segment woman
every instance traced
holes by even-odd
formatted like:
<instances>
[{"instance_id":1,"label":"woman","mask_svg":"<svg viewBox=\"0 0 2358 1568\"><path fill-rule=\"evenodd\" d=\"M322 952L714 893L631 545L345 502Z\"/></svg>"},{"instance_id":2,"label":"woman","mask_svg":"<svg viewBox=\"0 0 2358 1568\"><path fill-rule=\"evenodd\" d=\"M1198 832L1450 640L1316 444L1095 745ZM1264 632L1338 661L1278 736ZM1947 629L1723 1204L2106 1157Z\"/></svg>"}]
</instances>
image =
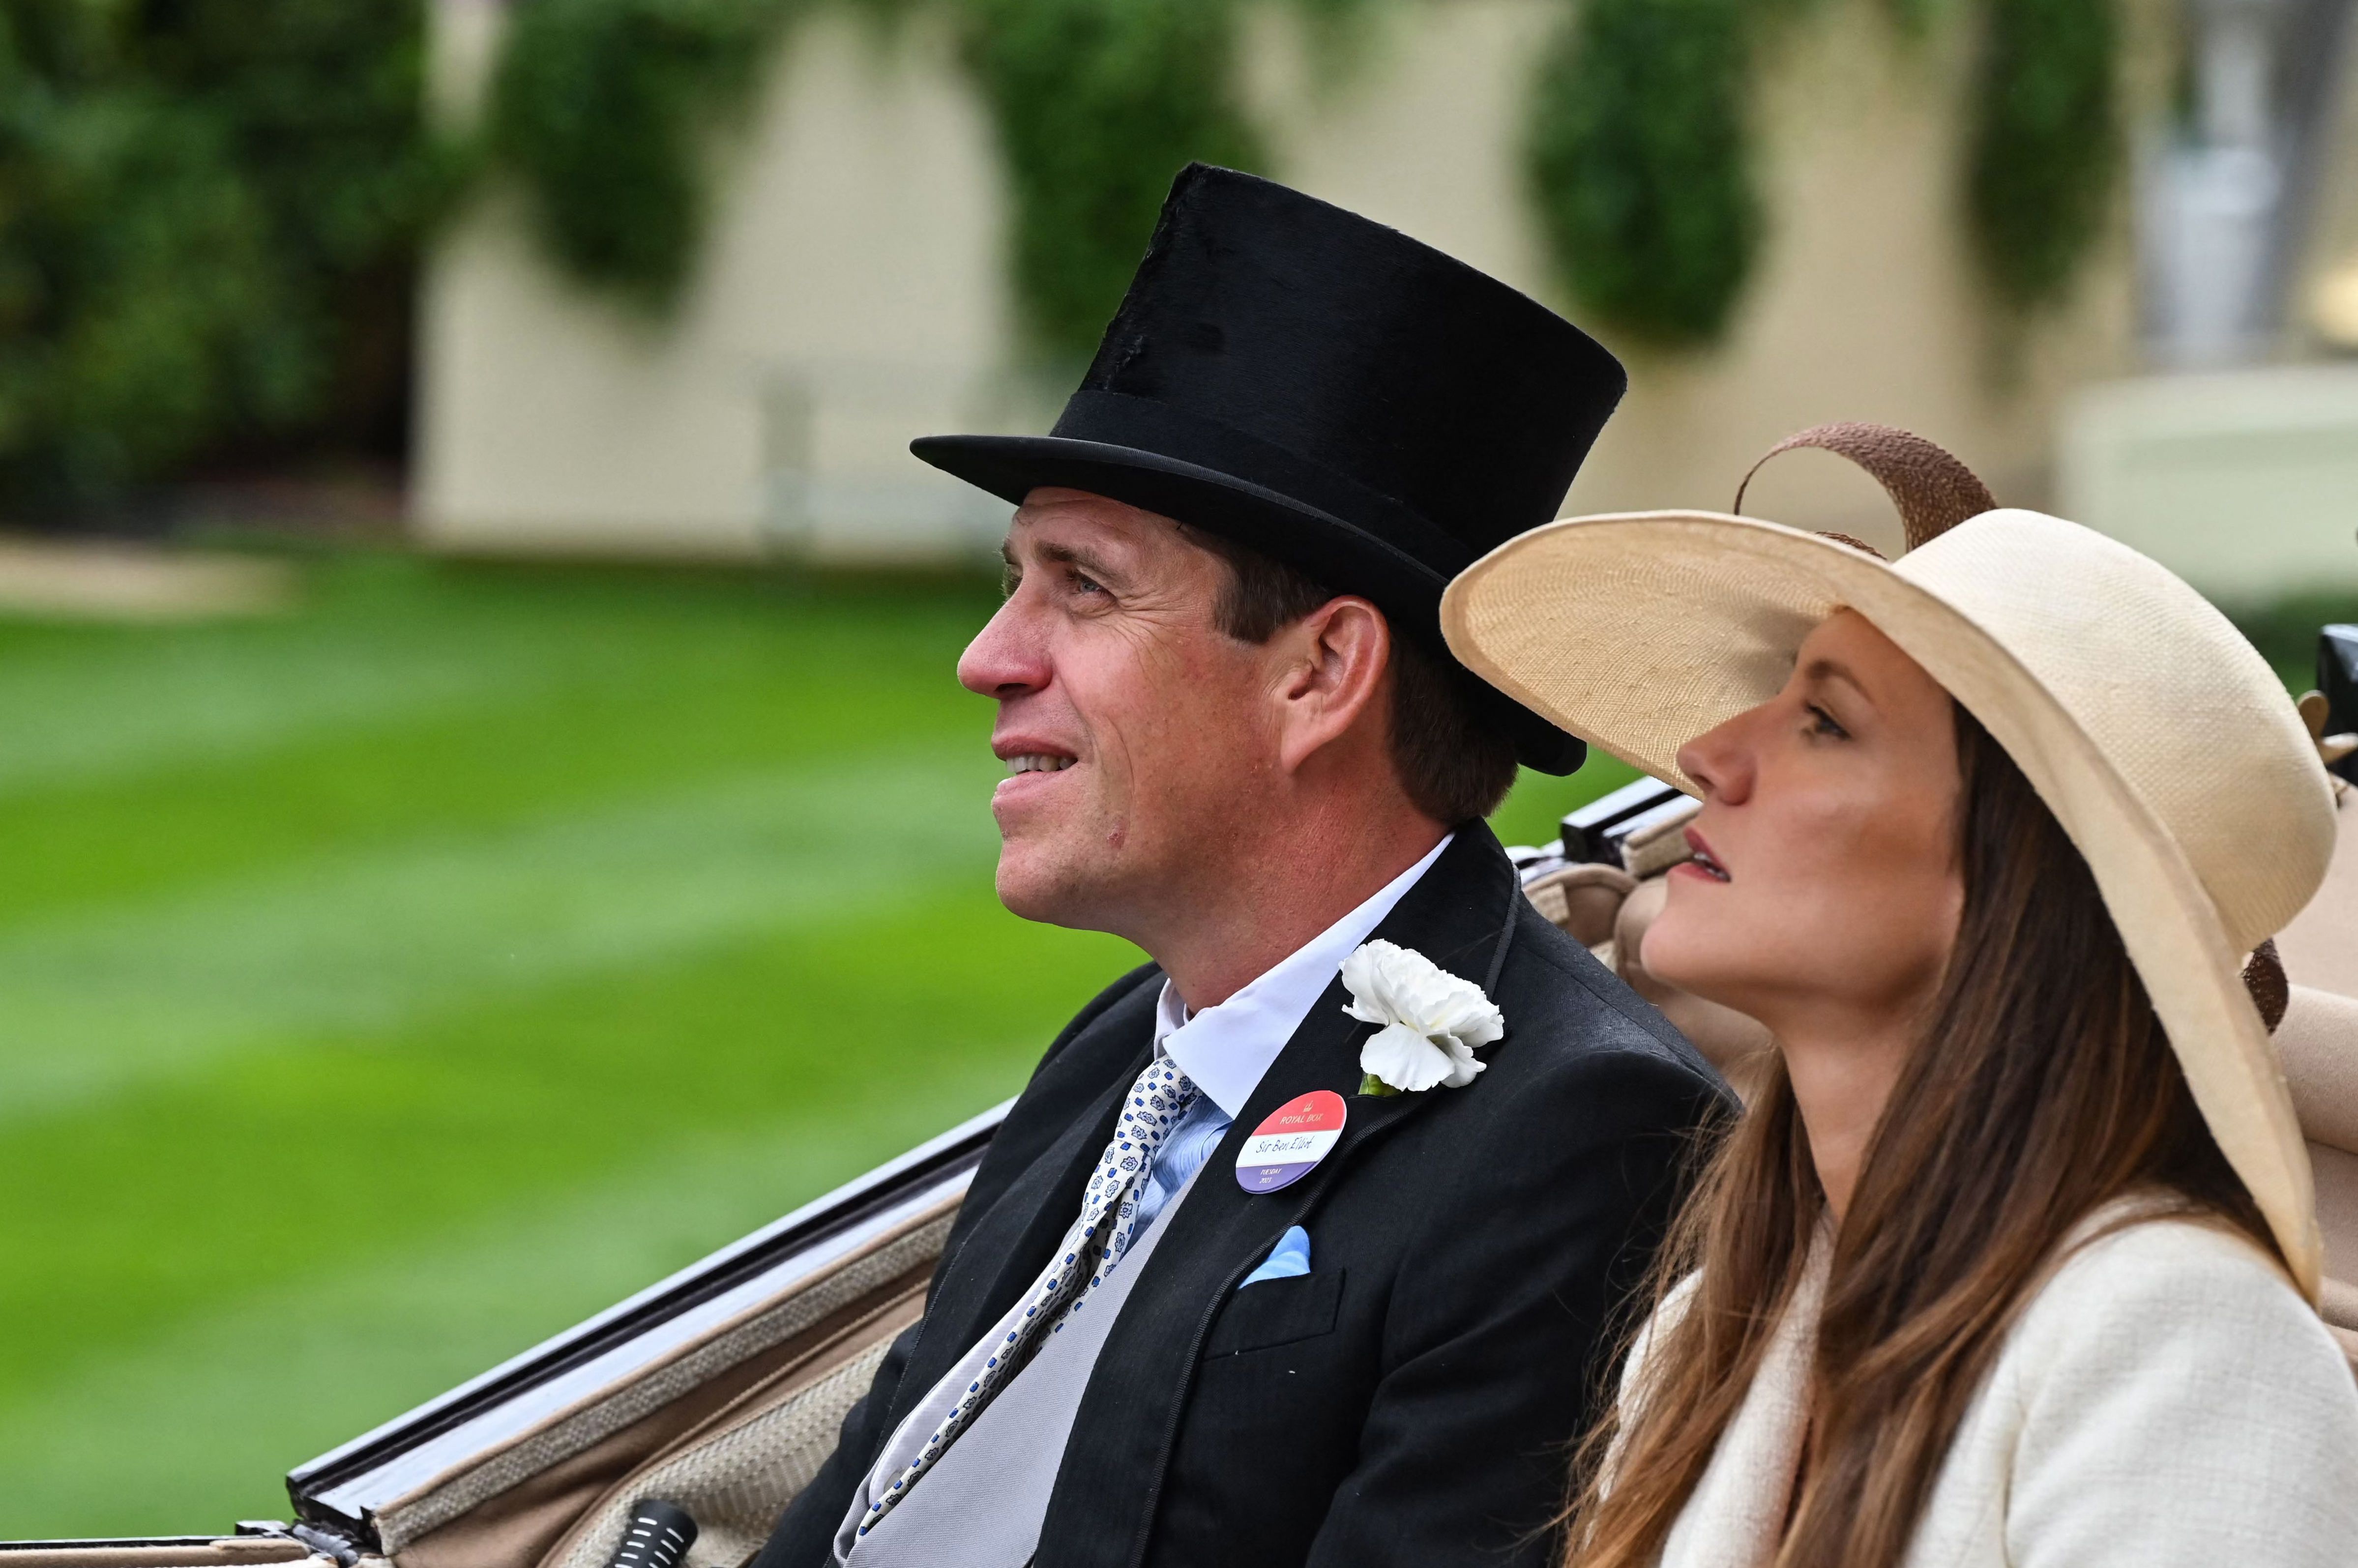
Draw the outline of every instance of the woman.
<instances>
[{"instance_id":1,"label":"woman","mask_svg":"<svg viewBox=\"0 0 2358 1568\"><path fill-rule=\"evenodd\" d=\"M2358 1386L2313 1310L2321 1268L2304 1148L2241 965L2315 890L2333 841L2330 788L2296 712L2264 662L2200 596L2147 559L2068 522L1997 510L1946 453L1898 433L1848 426L1795 438L1856 455L1895 491L1919 547L1888 566L1856 542L1705 514L1574 520L1521 536L1474 566L1449 590L1444 625L1459 657L1519 700L1704 801L1641 958L1653 975L1761 1020L1777 1054L1675 1227L1614 1418L1586 1446L1567 1561L1605 1565L2317 1564L2358 1563Z\"/></svg>"}]
</instances>

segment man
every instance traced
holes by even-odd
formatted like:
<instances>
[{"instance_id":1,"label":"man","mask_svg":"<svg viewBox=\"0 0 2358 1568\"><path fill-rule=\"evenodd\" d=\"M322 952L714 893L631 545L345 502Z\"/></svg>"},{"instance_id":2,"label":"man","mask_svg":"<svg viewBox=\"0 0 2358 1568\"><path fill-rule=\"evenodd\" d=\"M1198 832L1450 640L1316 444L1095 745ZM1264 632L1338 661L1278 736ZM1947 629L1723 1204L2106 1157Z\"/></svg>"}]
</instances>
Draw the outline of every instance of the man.
<instances>
[{"instance_id":1,"label":"man","mask_svg":"<svg viewBox=\"0 0 2358 1568\"><path fill-rule=\"evenodd\" d=\"M1024 917L1121 934L1154 958L1091 1001L1050 1048L979 1170L935 1277L925 1319L892 1346L827 1465L786 1511L759 1568L1004 1568L1132 1564L1537 1564L1601 1375L1607 1315L1648 1260L1693 1131L1725 1104L1718 1080L1660 1016L1530 908L1484 820L1525 762L1567 773L1583 748L1457 668L1436 631L1441 588L1485 548L1551 516L1625 380L1603 349L1524 297L1401 235L1260 179L1197 165L1180 175L1130 292L1051 437L921 439L918 456L1014 502L1006 601L960 661L963 684L998 702L1000 896Z\"/></svg>"}]
</instances>

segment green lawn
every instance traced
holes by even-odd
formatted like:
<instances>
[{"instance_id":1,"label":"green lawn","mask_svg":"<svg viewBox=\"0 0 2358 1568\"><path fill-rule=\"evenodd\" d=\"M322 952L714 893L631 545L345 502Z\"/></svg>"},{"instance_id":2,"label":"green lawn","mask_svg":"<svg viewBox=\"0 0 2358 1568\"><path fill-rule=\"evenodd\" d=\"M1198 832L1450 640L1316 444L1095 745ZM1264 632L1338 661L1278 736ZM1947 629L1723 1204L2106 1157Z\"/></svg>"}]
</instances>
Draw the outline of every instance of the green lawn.
<instances>
[{"instance_id":1,"label":"green lawn","mask_svg":"<svg viewBox=\"0 0 2358 1568\"><path fill-rule=\"evenodd\" d=\"M1119 941L1017 922L990 895L989 707L955 686L954 657L993 602L984 584L815 585L773 577L460 567L361 553L309 560L297 613L180 629L0 622L0 1537L196 1530L284 1513L283 1472L1012 1092L1055 1025L1135 954ZM1595 765L1574 781L1526 780L1498 819L1509 840L1547 838L1556 814L1629 773Z\"/></svg>"}]
</instances>

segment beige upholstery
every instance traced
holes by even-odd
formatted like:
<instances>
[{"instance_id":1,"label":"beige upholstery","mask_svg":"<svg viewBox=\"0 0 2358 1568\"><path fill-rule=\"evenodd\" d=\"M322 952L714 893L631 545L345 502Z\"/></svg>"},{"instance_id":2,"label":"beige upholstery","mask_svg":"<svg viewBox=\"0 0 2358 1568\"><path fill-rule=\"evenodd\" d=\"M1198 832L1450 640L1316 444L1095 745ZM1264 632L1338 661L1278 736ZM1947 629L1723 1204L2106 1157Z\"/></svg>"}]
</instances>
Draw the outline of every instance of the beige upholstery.
<instances>
[{"instance_id":1,"label":"beige upholstery","mask_svg":"<svg viewBox=\"0 0 2358 1568\"><path fill-rule=\"evenodd\" d=\"M1612 939L1617 915L1638 881L1626 871L1602 864L1585 863L1564 866L1525 883L1524 892L1541 914L1585 946L1595 947Z\"/></svg>"},{"instance_id":2,"label":"beige upholstery","mask_svg":"<svg viewBox=\"0 0 2358 1568\"><path fill-rule=\"evenodd\" d=\"M1704 1054L1742 1095L1747 1092L1749 1074L1770 1041L1766 1029L1749 1017L1664 983L1645 970L1641 958L1643 934L1661 911L1667 889L1663 877L1656 876L1637 883L1615 914L1608 945L1590 944L1601 958L1640 995L1655 1004Z\"/></svg>"},{"instance_id":3,"label":"beige upholstery","mask_svg":"<svg viewBox=\"0 0 2358 1568\"><path fill-rule=\"evenodd\" d=\"M2304 1132L2310 1143L2358 1153L2358 999L2295 982L2276 1041ZM2358 1253L2342 1260L2352 1277L2358 1277Z\"/></svg>"},{"instance_id":4,"label":"beige upholstery","mask_svg":"<svg viewBox=\"0 0 2358 1568\"><path fill-rule=\"evenodd\" d=\"M2358 787L2342 791L2336 814L2339 829L2335 851L2323 885L2307 906L2276 939L2279 956L2292 981L2345 996L2358 996Z\"/></svg>"},{"instance_id":5,"label":"beige upholstery","mask_svg":"<svg viewBox=\"0 0 2358 1568\"><path fill-rule=\"evenodd\" d=\"M2314 1176L2319 1220L2325 1244L2327 1281L2322 1303L2324 1314L2358 1367L2358 1000L2296 983L2276 1040L2308 1144Z\"/></svg>"},{"instance_id":6,"label":"beige upholstery","mask_svg":"<svg viewBox=\"0 0 2358 1568\"><path fill-rule=\"evenodd\" d=\"M2275 1038L2309 1152L2326 1254L2323 1314L2358 1369L2358 788L2342 791L2336 816L2339 831L2334 856L2322 888L2275 942L2291 985L2291 1000Z\"/></svg>"},{"instance_id":7,"label":"beige upholstery","mask_svg":"<svg viewBox=\"0 0 2358 1568\"><path fill-rule=\"evenodd\" d=\"M868 1388L892 1339L923 1314L923 1286L909 1291L842 1342L823 1376L810 1377L801 1368L753 1388L607 1493L542 1560L550 1568L605 1568L620 1542L630 1506L642 1498L660 1498L683 1509L697 1521L700 1530L687 1560L689 1568L735 1568L761 1548L785 1506L812 1479L833 1450L844 1415Z\"/></svg>"},{"instance_id":8,"label":"beige upholstery","mask_svg":"<svg viewBox=\"0 0 2358 1568\"><path fill-rule=\"evenodd\" d=\"M878 1238L794 1290L753 1307L627 1380L552 1417L496 1453L431 1480L376 1517L395 1568L604 1568L622 1511L641 1498L656 1494L688 1509L703 1530L690 1560L693 1568L733 1568L757 1547L776 1517L831 1451L841 1419L861 1394L891 1340L920 1315L925 1288L957 1208L951 1200Z\"/></svg>"},{"instance_id":9,"label":"beige upholstery","mask_svg":"<svg viewBox=\"0 0 2358 1568\"><path fill-rule=\"evenodd\" d=\"M1628 835L1620 847L1627 870L1640 879L1655 876L1693 857L1684 831L1701 809L1701 800L1688 796L1673 810L1666 806L1660 819Z\"/></svg>"}]
</instances>

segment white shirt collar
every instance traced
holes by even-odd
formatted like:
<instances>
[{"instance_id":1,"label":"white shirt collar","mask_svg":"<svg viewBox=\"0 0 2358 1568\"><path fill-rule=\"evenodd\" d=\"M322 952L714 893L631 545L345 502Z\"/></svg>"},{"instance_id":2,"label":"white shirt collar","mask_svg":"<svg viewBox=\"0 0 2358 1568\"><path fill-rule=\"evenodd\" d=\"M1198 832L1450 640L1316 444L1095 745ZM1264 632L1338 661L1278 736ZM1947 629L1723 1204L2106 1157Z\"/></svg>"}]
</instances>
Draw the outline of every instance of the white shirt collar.
<instances>
[{"instance_id":1,"label":"white shirt collar","mask_svg":"<svg viewBox=\"0 0 2358 1568\"><path fill-rule=\"evenodd\" d=\"M1240 1111L1268 1069L1337 974L1345 958L1364 942L1455 838L1453 833L1367 901L1219 1004L1187 1015L1174 987L1167 979L1161 993L1154 1034L1178 1065L1232 1120Z\"/></svg>"}]
</instances>

